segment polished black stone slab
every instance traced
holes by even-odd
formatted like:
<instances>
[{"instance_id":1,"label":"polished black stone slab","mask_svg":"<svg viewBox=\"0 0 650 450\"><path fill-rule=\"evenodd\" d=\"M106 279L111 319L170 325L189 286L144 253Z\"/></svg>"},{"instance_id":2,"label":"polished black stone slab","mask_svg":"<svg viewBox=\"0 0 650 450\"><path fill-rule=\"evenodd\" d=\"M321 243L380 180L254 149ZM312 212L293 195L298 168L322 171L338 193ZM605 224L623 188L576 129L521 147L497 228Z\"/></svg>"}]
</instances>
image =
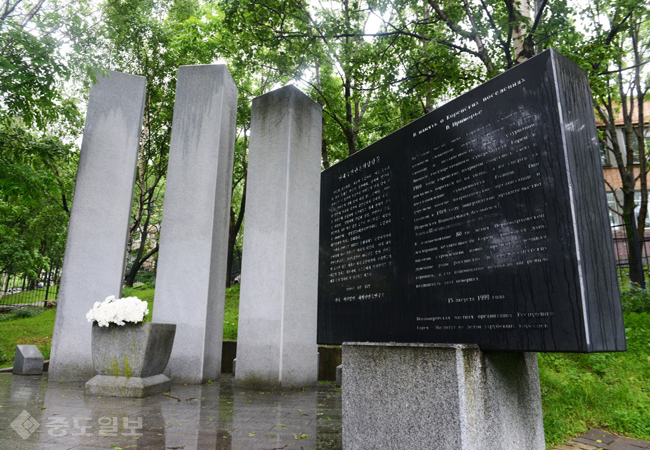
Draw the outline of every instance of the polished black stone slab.
<instances>
[{"instance_id":1,"label":"polished black stone slab","mask_svg":"<svg viewBox=\"0 0 650 450\"><path fill-rule=\"evenodd\" d=\"M493 79L326 170L321 176L321 195L318 340L321 344L338 344L347 341L449 343L477 343L483 350L584 352L625 350L625 338L592 104L586 73L560 54L551 49Z\"/></svg>"}]
</instances>

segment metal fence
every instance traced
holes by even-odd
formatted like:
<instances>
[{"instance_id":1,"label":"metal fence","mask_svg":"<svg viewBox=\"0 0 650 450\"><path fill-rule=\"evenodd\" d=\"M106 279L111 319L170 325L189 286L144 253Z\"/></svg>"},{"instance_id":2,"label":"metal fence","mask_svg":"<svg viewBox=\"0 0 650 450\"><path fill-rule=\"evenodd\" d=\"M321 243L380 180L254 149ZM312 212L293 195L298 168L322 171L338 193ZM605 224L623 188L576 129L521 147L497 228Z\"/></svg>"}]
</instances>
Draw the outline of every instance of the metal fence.
<instances>
[{"instance_id":1,"label":"metal fence","mask_svg":"<svg viewBox=\"0 0 650 450\"><path fill-rule=\"evenodd\" d=\"M625 229L625 225L614 225L611 227L613 240L616 265L618 269L619 277L626 276L629 270L629 258L628 243ZM641 249L643 267L646 267L650 265L650 230L646 230L642 239L639 240L639 245Z\"/></svg>"},{"instance_id":2,"label":"metal fence","mask_svg":"<svg viewBox=\"0 0 650 450\"><path fill-rule=\"evenodd\" d=\"M42 272L40 278L36 279L32 279L22 274L0 273L0 311L5 311L17 308L31 306L46 306L57 299L61 274L59 268L52 268L51 270Z\"/></svg>"}]
</instances>

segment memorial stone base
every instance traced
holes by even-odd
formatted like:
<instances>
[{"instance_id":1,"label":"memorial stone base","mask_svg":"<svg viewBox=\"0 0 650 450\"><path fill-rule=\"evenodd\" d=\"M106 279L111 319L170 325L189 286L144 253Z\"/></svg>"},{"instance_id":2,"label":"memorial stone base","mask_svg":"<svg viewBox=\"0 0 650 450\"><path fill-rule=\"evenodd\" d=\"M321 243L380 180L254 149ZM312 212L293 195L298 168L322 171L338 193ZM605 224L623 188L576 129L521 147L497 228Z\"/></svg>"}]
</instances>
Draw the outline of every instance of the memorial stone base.
<instances>
[{"instance_id":1,"label":"memorial stone base","mask_svg":"<svg viewBox=\"0 0 650 450\"><path fill-rule=\"evenodd\" d=\"M343 389L342 393L343 423L343 445L345 449L407 449L468 450L490 449L495 450L541 450L545 449L537 360L536 353L512 353L482 352L476 345L440 344L343 343Z\"/></svg>"},{"instance_id":2,"label":"memorial stone base","mask_svg":"<svg viewBox=\"0 0 650 450\"><path fill-rule=\"evenodd\" d=\"M139 398L153 395L171 390L172 380L164 374L159 374L154 376L144 377L133 377L115 376L97 375L87 382L85 386L85 395L98 396L131 397Z\"/></svg>"}]
</instances>

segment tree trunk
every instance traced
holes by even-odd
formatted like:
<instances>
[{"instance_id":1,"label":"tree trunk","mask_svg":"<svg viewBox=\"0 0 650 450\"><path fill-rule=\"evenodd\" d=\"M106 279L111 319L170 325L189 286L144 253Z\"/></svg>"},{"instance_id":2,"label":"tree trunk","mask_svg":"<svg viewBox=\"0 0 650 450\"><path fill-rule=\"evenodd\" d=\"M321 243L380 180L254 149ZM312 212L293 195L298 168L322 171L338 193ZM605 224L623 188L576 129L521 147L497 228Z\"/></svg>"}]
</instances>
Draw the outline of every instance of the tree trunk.
<instances>
[{"instance_id":1,"label":"tree trunk","mask_svg":"<svg viewBox=\"0 0 650 450\"><path fill-rule=\"evenodd\" d=\"M8 286L9 278L8 274L5 272L3 272L2 277L2 283L1 287L0 294L5 295L6 295L7 290Z\"/></svg>"},{"instance_id":2,"label":"tree trunk","mask_svg":"<svg viewBox=\"0 0 650 450\"><path fill-rule=\"evenodd\" d=\"M639 207L638 222L640 225L637 230L642 249L644 248L645 234L645 224L648 212L647 166L647 162L645 132L645 114L644 110L646 93L643 89L641 77L642 58L639 47L639 29L637 25L632 31L632 37L635 67L634 83L637 87L636 96L638 123L637 121L636 133L637 145L639 157L639 180L641 197Z\"/></svg>"},{"instance_id":3,"label":"tree trunk","mask_svg":"<svg viewBox=\"0 0 650 450\"><path fill-rule=\"evenodd\" d=\"M236 219L234 211L231 205L230 214L230 219L228 245L227 252L226 283L226 287L230 287L232 283L232 268L234 261L234 250L237 236L242 226L245 213L247 182L247 176L246 155L248 144L247 128L245 126L243 135L244 139L242 156L243 178L244 184L242 197L238 215Z\"/></svg>"},{"instance_id":4,"label":"tree trunk","mask_svg":"<svg viewBox=\"0 0 650 450\"><path fill-rule=\"evenodd\" d=\"M628 256L629 274L630 282L639 286L645 289L645 284L643 272L642 257L641 247L638 239L636 223L634 212L635 207L634 196L634 191L629 192L624 192L624 211L623 215L624 219L626 234Z\"/></svg>"},{"instance_id":5,"label":"tree trunk","mask_svg":"<svg viewBox=\"0 0 650 450\"><path fill-rule=\"evenodd\" d=\"M512 38L513 42L515 58L515 64L522 63L530 57L529 52L525 47L525 40L528 30L525 21L527 19L532 19L532 9L529 0L525 0L518 2L514 2L513 7L514 7L516 23L513 28L513 34Z\"/></svg>"},{"instance_id":6,"label":"tree trunk","mask_svg":"<svg viewBox=\"0 0 650 450\"><path fill-rule=\"evenodd\" d=\"M231 215L227 253L228 257L227 262L226 287L230 287L232 284L232 268L234 260L234 250L237 236L241 228L245 212L246 196L247 176L244 181L244 187L239 213L236 219L234 213L231 208Z\"/></svg>"},{"instance_id":7,"label":"tree trunk","mask_svg":"<svg viewBox=\"0 0 650 450\"><path fill-rule=\"evenodd\" d=\"M330 167L330 165L328 153L327 141L324 132L326 124L325 121L325 117L323 114L322 119L322 129L323 131L321 143L321 155L323 168L326 169Z\"/></svg>"},{"instance_id":8,"label":"tree trunk","mask_svg":"<svg viewBox=\"0 0 650 450\"><path fill-rule=\"evenodd\" d=\"M132 287L135 281L136 276L139 270L146 261L156 253L160 250L158 244L152 250L143 257L135 259L133 264L131 268L125 277L125 286Z\"/></svg>"}]
</instances>

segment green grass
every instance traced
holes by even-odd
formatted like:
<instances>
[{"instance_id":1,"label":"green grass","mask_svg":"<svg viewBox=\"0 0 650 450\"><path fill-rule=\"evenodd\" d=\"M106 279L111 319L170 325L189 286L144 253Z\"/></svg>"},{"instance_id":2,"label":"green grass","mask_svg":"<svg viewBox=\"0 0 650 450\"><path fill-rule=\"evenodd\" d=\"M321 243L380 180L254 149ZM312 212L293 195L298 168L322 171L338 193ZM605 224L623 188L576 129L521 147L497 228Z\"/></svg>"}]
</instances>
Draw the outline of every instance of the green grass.
<instances>
[{"instance_id":1,"label":"green grass","mask_svg":"<svg viewBox=\"0 0 650 450\"><path fill-rule=\"evenodd\" d=\"M604 429L613 433L637 439L650 440L650 291L624 290L623 295L628 351L620 353L574 354L548 353L538 355L546 440L548 449L582 434L592 427ZM0 367L10 367L13 363L15 344L33 344L38 346L45 358L49 358L55 310L41 310L39 314L33 317L0 319ZM226 298L223 338L229 340L236 339L237 333L239 298L239 285L227 289ZM151 321L154 292L153 288L141 287L125 291L124 296L136 296L148 302L150 312L145 320Z\"/></svg>"},{"instance_id":2,"label":"green grass","mask_svg":"<svg viewBox=\"0 0 650 450\"><path fill-rule=\"evenodd\" d=\"M31 317L23 318L18 318L11 320L4 320L0 322L0 367L12 367L14 358L16 345L36 345L43 355L45 359L49 358L55 314L55 309L43 310L41 309L38 314Z\"/></svg>"},{"instance_id":3,"label":"green grass","mask_svg":"<svg viewBox=\"0 0 650 450\"><path fill-rule=\"evenodd\" d=\"M549 448L581 434L593 427L607 430L613 433L637 439L650 440L650 291L622 285L622 301L628 351L618 353L569 354L553 353L539 353L538 357L546 440Z\"/></svg>"},{"instance_id":4,"label":"green grass","mask_svg":"<svg viewBox=\"0 0 650 450\"><path fill-rule=\"evenodd\" d=\"M224 317L223 340L236 340L237 338L239 307L239 303L240 285L234 285L226 290Z\"/></svg>"},{"instance_id":5,"label":"green grass","mask_svg":"<svg viewBox=\"0 0 650 450\"><path fill-rule=\"evenodd\" d=\"M239 295L240 285L234 285L226 289L223 337L224 340L236 340L237 336L239 305ZM144 287L125 288L122 296L136 296L142 300L148 301L149 306L149 312L145 317L145 322L152 321L154 293L156 289Z\"/></svg>"},{"instance_id":6,"label":"green grass","mask_svg":"<svg viewBox=\"0 0 650 450\"><path fill-rule=\"evenodd\" d=\"M8 314L0 315L0 368L12 367L15 354L15 346L21 344L33 344L38 346L45 359L49 359L52 334L54 329L55 309L45 310L41 308L26 308L14 310ZM239 285L235 285L226 290L223 340L235 340L237 336L239 301ZM143 286L135 288L125 288L122 296L135 296L149 303L149 312L145 317L145 321L151 322L155 289ZM16 316L29 314L32 310L36 315L26 318L21 318Z\"/></svg>"},{"instance_id":7,"label":"green grass","mask_svg":"<svg viewBox=\"0 0 650 450\"><path fill-rule=\"evenodd\" d=\"M570 354L547 353L538 355L546 440L549 448L585 432L592 427L608 430L616 434L643 440L650 440L650 313L625 313L628 352L618 353Z\"/></svg>"}]
</instances>

